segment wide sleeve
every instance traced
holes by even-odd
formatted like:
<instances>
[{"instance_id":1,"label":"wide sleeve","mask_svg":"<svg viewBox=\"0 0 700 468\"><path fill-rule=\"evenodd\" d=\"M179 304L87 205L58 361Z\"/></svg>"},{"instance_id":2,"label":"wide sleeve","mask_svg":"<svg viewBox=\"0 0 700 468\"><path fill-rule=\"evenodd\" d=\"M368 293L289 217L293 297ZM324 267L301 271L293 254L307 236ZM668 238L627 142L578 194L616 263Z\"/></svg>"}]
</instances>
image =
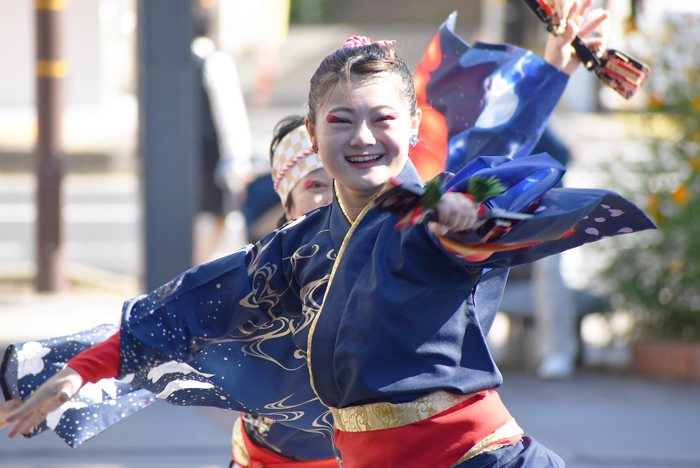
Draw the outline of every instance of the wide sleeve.
<instances>
[{"instance_id":1,"label":"wide sleeve","mask_svg":"<svg viewBox=\"0 0 700 468\"><path fill-rule=\"evenodd\" d=\"M285 246L290 239L283 229L269 235L257 244L247 246L228 256L193 268L147 295L136 298L125 306L121 326L121 375L136 373L163 362L163 358L186 363L192 361L204 347L225 339L243 326L260 327L283 314L290 317L297 317L302 313L297 289L293 282L293 264L285 260Z\"/></svg>"},{"instance_id":2,"label":"wide sleeve","mask_svg":"<svg viewBox=\"0 0 700 468\"><path fill-rule=\"evenodd\" d=\"M27 436L32 437L51 429L68 445L75 447L99 434L112 425L147 406L157 399L154 394L124 381L113 379L103 379L93 383L86 382L74 398L49 414ZM39 386L66 366L66 363L115 335L118 329L115 325L104 325L66 336L9 345L7 349L2 363L0 375L0 384L6 401L18 397L25 400L31 396ZM117 366L118 367L119 350L116 348Z\"/></svg>"},{"instance_id":3,"label":"wide sleeve","mask_svg":"<svg viewBox=\"0 0 700 468\"><path fill-rule=\"evenodd\" d=\"M466 231L449 233L444 236L437 236L424 227L437 245L454 260L468 265L494 268L509 267L533 262L541 258L609 237L656 228L638 207L615 192L596 189L552 188L564 173L563 167L547 155L543 154L519 159L480 157L468 164L444 186L445 191L468 192L470 180L475 177L487 180L495 177L504 187L505 191L480 207L480 214L487 215L500 210L503 214L499 221L491 220ZM525 215L522 219L506 218L511 213Z\"/></svg>"}]
</instances>

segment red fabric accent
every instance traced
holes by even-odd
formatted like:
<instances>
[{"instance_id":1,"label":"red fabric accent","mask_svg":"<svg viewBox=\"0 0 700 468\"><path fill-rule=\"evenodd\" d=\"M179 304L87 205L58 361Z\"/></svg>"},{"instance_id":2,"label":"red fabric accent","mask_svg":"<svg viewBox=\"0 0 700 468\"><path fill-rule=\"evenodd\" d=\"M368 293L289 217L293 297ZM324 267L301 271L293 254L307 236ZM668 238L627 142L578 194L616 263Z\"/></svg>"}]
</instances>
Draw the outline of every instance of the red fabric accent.
<instances>
[{"instance_id":1,"label":"red fabric accent","mask_svg":"<svg viewBox=\"0 0 700 468\"><path fill-rule=\"evenodd\" d=\"M270 467L281 468L339 468L336 458L330 458L321 460L307 461L294 461L282 456L262 447L258 446L251 441L243 425L242 434L246 448L250 457L249 468L256 468ZM239 465L244 466L237 460L232 455L232 457Z\"/></svg>"},{"instance_id":2,"label":"red fabric accent","mask_svg":"<svg viewBox=\"0 0 700 468\"><path fill-rule=\"evenodd\" d=\"M501 401L498 393L493 391L469 399L431 418L412 424L397 428L363 432L345 432L335 429L335 442L341 453L344 468L371 468L391 466L447 468L452 466L476 444L512 419L510 414Z\"/></svg>"},{"instance_id":3,"label":"red fabric accent","mask_svg":"<svg viewBox=\"0 0 700 468\"><path fill-rule=\"evenodd\" d=\"M445 116L433 108L431 103L427 102L427 86L431 79L430 73L438 69L442 62L442 53L439 34L438 32L431 40L423 56L414 73L414 81L418 107L422 109L423 115L420 123L418 144L410 150L409 155L419 174L422 181L427 182L437 175L444 171L448 152L448 128Z\"/></svg>"},{"instance_id":4,"label":"red fabric accent","mask_svg":"<svg viewBox=\"0 0 700 468\"><path fill-rule=\"evenodd\" d=\"M99 380L107 378L114 378L118 376L120 367L120 335L118 331L108 339L92 347L85 350L69 360L67 365L79 373L83 379L83 386L87 383L97 383Z\"/></svg>"}]
</instances>

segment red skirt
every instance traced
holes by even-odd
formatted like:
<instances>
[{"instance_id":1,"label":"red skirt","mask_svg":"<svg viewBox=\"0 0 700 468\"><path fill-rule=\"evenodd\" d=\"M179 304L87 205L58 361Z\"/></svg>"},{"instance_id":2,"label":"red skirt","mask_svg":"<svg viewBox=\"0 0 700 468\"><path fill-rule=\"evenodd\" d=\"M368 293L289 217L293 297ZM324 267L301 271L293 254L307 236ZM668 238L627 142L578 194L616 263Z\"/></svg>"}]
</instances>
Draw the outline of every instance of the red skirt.
<instances>
[{"instance_id":1,"label":"red skirt","mask_svg":"<svg viewBox=\"0 0 700 468\"><path fill-rule=\"evenodd\" d=\"M242 460L237 460L234 453L232 453L233 460L240 466L246 466L252 468L261 468L265 467L276 468L339 468L339 464L335 458L331 458L322 460L306 461L294 461L282 456L262 447L257 446L252 442L244 428L242 428L241 432L247 453L250 458L247 464Z\"/></svg>"},{"instance_id":2,"label":"red skirt","mask_svg":"<svg viewBox=\"0 0 700 468\"><path fill-rule=\"evenodd\" d=\"M402 426L385 429L348 432L335 428L335 442L342 455L344 468L411 467L423 467L448 468L482 452L518 442L522 436L522 432L502 402L497 392L492 391L479 394L431 417Z\"/></svg>"}]
</instances>

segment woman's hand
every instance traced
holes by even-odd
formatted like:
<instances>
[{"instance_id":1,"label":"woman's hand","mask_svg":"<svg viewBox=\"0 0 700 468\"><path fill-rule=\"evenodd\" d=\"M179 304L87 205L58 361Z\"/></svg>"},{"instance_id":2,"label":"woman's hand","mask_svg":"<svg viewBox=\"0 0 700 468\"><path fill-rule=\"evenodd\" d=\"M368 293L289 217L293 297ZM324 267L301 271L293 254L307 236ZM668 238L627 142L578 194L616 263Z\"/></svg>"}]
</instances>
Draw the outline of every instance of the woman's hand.
<instances>
[{"instance_id":1,"label":"woman's hand","mask_svg":"<svg viewBox=\"0 0 700 468\"><path fill-rule=\"evenodd\" d=\"M439 203L435 208L438 214L439 221L429 223L429 227L436 235L441 236L445 235L448 231L461 231L469 229L476 222L477 214L477 210L472 200L460 193L450 192L446 192L442 197Z\"/></svg>"},{"instance_id":2,"label":"woman's hand","mask_svg":"<svg viewBox=\"0 0 700 468\"><path fill-rule=\"evenodd\" d=\"M550 34L545 49L544 58L548 63L566 74L571 75L578 67L581 62L570 44L577 35L590 47L595 50L604 48L607 41L609 30L608 22L609 15L607 11L600 10L595 13L589 22L581 27L581 23L588 12L593 0L585 0L581 2L568 0L556 0L556 9L561 19L566 17L566 28L558 37ZM599 33L594 37L588 37L595 32Z\"/></svg>"},{"instance_id":3,"label":"woman's hand","mask_svg":"<svg viewBox=\"0 0 700 468\"><path fill-rule=\"evenodd\" d=\"M14 425L7 434L11 438L21 434L26 434L43 421L49 413L57 409L76 395L82 386L83 380L79 373L71 368L67 367L53 376L39 387L30 398L23 403L17 398L0 404L0 428L10 425Z\"/></svg>"}]
</instances>

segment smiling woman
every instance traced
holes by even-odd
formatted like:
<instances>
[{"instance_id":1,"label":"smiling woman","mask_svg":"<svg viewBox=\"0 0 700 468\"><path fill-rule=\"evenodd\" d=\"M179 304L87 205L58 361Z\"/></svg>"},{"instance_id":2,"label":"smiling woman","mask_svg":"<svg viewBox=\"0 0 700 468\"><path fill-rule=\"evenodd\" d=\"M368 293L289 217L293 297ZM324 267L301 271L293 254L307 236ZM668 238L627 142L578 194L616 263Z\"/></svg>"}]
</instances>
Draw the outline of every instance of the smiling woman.
<instances>
[{"instance_id":1,"label":"smiling woman","mask_svg":"<svg viewBox=\"0 0 700 468\"><path fill-rule=\"evenodd\" d=\"M354 78L349 84L342 83L332 89L318 110L320 117L315 125L309 122L308 126L312 141L316 141L325 167L335 178L337 190L350 216L354 219L363 208L389 179L398 175L403 168L408 158L409 141L412 134L417 133L421 115L420 109L412 116L404 100L398 92L393 77L383 77L364 83Z\"/></svg>"}]
</instances>

